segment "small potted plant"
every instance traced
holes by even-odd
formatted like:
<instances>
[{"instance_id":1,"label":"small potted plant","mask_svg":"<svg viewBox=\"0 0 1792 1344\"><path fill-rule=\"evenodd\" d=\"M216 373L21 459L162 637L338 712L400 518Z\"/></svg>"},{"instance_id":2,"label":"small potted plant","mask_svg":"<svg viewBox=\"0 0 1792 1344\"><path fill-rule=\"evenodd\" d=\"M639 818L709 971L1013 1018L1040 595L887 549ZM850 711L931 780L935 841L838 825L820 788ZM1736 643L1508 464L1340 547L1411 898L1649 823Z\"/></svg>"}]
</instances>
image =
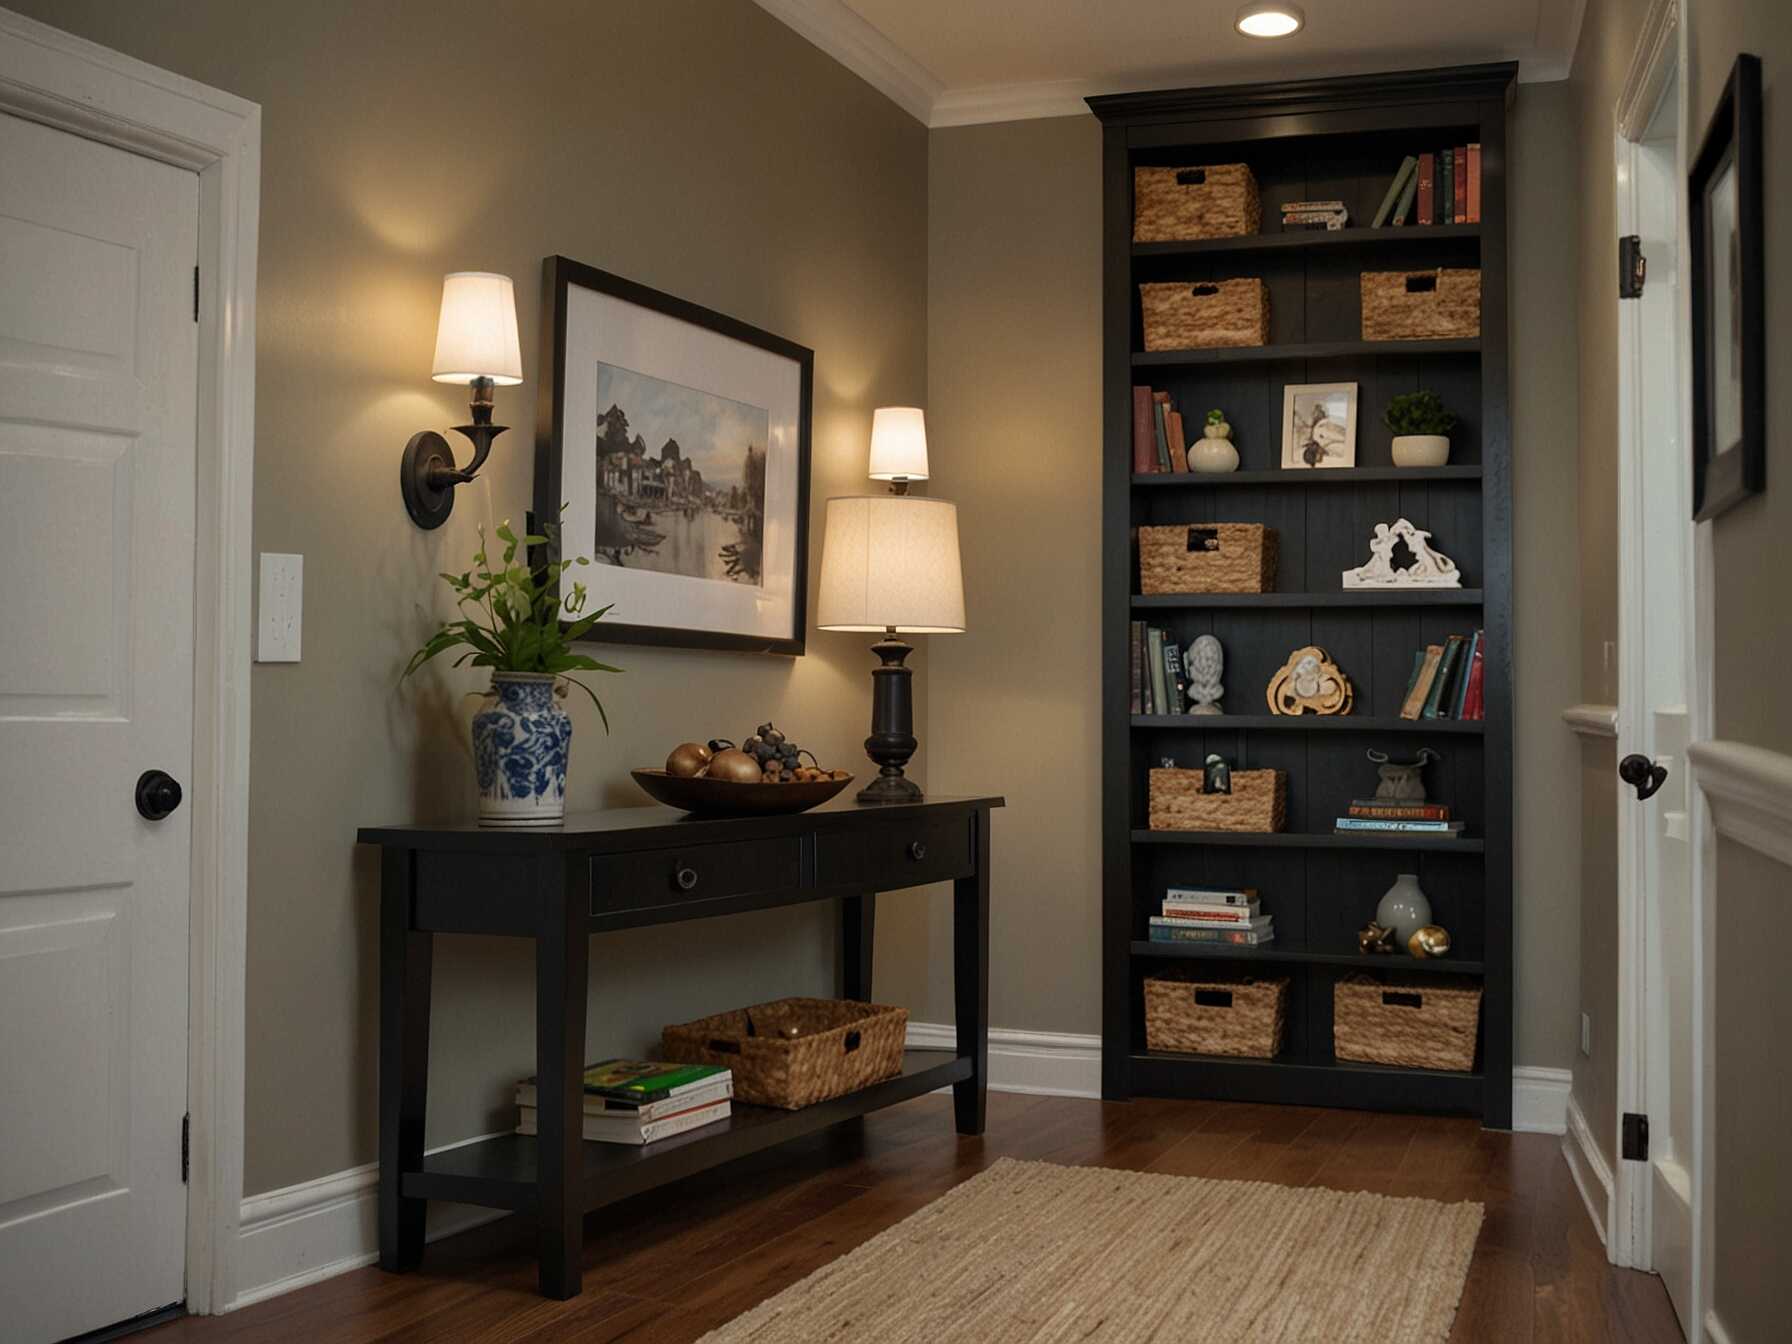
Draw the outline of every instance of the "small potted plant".
<instances>
[{"instance_id":1,"label":"small potted plant","mask_svg":"<svg viewBox=\"0 0 1792 1344\"><path fill-rule=\"evenodd\" d=\"M562 600L560 578L566 569L591 563L583 556L530 568L527 548L548 543L550 535L516 535L507 520L495 530L504 548L499 564L489 562L484 528L469 572L440 575L455 594L461 617L447 622L411 657L403 675L407 677L436 656L457 647L464 650L454 664L491 668L491 687L470 728L483 825L553 825L563 821L572 721L555 698L574 685L592 699L608 732L607 713L590 687L569 673L621 671L571 649L610 608L581 616L588 593L580 582Z\"/></svg>"},{"instance_id":2,"label":"small potted plant","mask_svg":"<svg viewBox=\"0 0 1792 1344\"><path fill-rule=\"evenodd\" d=\"M1427 389L1395 396L1390 403L1383 419L1393 434L1392 455L1395 465L1402 467L1439 467L1448 463L1450 447L1448 436L1457 422L1436 393Z\"/></svg>"},{"instance_id":3,"label":"small potted plant","mask_svg":"<svg viewBox=\"0 0 1792 1344\"><path fill-rule=\"evenodd\" d=\"M1202 439L1189 446L1189 464L1192 471L1202 473L1223 473L1238 470L1240 459L1237 449L1230 441L1231 428L1220 409L1212 409L1207 414Z\"/></svg>"}]
</instances>

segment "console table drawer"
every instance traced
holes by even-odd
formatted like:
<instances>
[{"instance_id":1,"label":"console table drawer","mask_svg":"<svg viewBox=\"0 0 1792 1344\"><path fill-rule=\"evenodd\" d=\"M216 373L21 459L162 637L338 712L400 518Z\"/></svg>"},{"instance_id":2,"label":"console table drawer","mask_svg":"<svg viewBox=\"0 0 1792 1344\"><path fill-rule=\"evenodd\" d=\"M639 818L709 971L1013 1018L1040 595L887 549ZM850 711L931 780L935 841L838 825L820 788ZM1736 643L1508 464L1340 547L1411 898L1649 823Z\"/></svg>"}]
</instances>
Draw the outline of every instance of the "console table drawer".
<instances>
[{"instance_id":1,"label":"console table drawer","mask_svg":"<svg viewBox=\"0 0 1792 1344\"><path fill-rule=\"evenodd\" d=\"M895 824L875 832L824 833L817 836L816 857L818 885L864 885L873 889L890 890L965 877L976 870L970 818L918 820L909 824Z\"/></svg>"},{"instance_id":2,"label":"console table drawer","mask_svg":"<svg viewBox=\"0 0 1792 1344\"><path fill-rule=\"evenodd\" d=\"M591 859L591 910L594 915L792 888L801 884L801 840L795 836L773 839L701 845L602 856Z\"/></svg>"}]
</instances>

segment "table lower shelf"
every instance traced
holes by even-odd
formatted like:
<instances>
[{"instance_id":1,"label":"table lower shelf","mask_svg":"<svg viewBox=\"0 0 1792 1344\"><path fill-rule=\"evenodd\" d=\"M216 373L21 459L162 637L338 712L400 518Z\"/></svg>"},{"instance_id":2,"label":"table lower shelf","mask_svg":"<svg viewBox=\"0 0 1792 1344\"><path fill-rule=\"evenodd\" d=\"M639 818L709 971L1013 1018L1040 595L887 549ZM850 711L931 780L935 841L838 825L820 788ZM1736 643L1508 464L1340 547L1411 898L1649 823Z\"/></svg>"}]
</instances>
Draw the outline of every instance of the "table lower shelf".
<instances>
[{"instance_id":1,"label":"table lower shelf","mask_svg":"<svg viewBox=\"0 0 1792 1344\"><path fill-rule=\"evenodd\" d=\"M728 1120L644 1146L583 1142L582 1208L592 1210L719 1164L916 1097L972 1076L972 1060L943 1050L907 1050L900 1075L846 1096L794 1111L736 1103ZM528 1212L537 1209L537 1139L509 1133L425 1157L422 1169L402 1174L402 1195Z\"/></svg>"}]
</instances>

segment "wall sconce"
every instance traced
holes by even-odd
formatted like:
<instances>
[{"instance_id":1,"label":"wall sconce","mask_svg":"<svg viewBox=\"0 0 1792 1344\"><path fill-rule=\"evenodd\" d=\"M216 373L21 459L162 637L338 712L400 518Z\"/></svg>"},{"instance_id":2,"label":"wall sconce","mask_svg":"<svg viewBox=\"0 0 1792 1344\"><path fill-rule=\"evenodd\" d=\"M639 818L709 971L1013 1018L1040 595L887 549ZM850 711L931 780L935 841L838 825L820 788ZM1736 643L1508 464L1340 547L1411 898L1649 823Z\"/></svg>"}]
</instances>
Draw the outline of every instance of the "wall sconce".
<instances>
[{"instance_id":1,"label":"wall sconce","mask_svg":"<svg viewBox=\"0 0 1792 1344\"><path fill-rule=\"evenodd\" d=\"M473 442L474 454L466 468L456 468L452 449L444 437L431 429L419 432L407 442L401 462L401 488L409 517L422 529L438 528L452 512L454 487L472 481L488 456L493 440L508 427L492 423L494 387L520 384L522 380L513 284L507 275L463 271L445 275L432 374L434 381L469 385L472 423L454 428Z\"/></svg>"}]
</instances>

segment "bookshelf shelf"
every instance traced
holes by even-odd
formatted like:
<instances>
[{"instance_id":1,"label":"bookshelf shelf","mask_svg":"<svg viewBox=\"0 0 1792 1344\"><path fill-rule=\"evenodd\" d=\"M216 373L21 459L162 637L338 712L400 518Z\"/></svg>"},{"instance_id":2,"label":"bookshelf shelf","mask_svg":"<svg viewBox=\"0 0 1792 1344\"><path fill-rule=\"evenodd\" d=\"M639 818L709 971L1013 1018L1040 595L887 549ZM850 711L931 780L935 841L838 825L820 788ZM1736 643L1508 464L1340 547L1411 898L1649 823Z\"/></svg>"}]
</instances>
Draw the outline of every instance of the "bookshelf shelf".
<instances>
[{"instance_id":1,"label":"bookshelf shelf","mask_svg":"<svg viewBox=\"0 0 1792 1344\"><path fill-rule=\"evenodd\" d=\"M1511 62L1422 72L1091 98L1104 135L1102 703L1103 1095L1213 1098L1475 1114L1496 1129L1512 1120L1512 525L1506 147ZM1332 987L1340 975L1359 972L1478 976L1484 992L1475 1070L1459 1074L1345 1064L1332 1057ZM1291 980L1286 1047L1274 1061L1171 1055L1145 1049L1142 979L1196 961L1218 972L1271 967ZM1189 242L1133 243L1133 170L1244 162L1251 168L1269 224L1280 201L1338 198L1361 224L1338 231L1289 231ZM1215 750L1235 766L1287 772L1289 830L1269 834L1147 830L1148 771L1168 755L1188 765ZM1277 592L1141 595L1135 531L1138 527L1222 523L1260 523L1278 535ZM1269 298L1268 345L1145 352L1140 284L1260 279ZM1468 339L1362 340L1361 274L1443 267L1480 268L1481 331ZM1249 713L1202 716L1133 713L1133 625L1185 650L1201 634L1221 641L1226 701ZM1479 143L1481 223L1368 228L1403 158ZM1368 748L1410 760L1423 746L1439 756L1426 770L1431 796L1468 824L1469 835L1331 832L1332 817L1376 784ZM1280 938L1262 948L1142 940L1169 886L1256 887ZM1192 439L1210 409L1224 415L1241 460L1236 473L1134 473L1133 396L1147 384ZM1354 466L1330 470L1281 470L1285 387L1305 383L1355 383ZM1353 937L1398 872L1418 872L1440 922L1475 959L1362 958ZM1372 526L1406 516L1462 568L1465 589L1343 590L1340 572L1365 560ZM1482 631L1484 719L1398 719L1418 651ZM1354 684L1355 716L1269 716L1263 692L1295 648L1324 647ZM1434 390L1457 419L1448 466L1396 468L1385 414L1396 395Z\"/></svg>"}]
</instances>

